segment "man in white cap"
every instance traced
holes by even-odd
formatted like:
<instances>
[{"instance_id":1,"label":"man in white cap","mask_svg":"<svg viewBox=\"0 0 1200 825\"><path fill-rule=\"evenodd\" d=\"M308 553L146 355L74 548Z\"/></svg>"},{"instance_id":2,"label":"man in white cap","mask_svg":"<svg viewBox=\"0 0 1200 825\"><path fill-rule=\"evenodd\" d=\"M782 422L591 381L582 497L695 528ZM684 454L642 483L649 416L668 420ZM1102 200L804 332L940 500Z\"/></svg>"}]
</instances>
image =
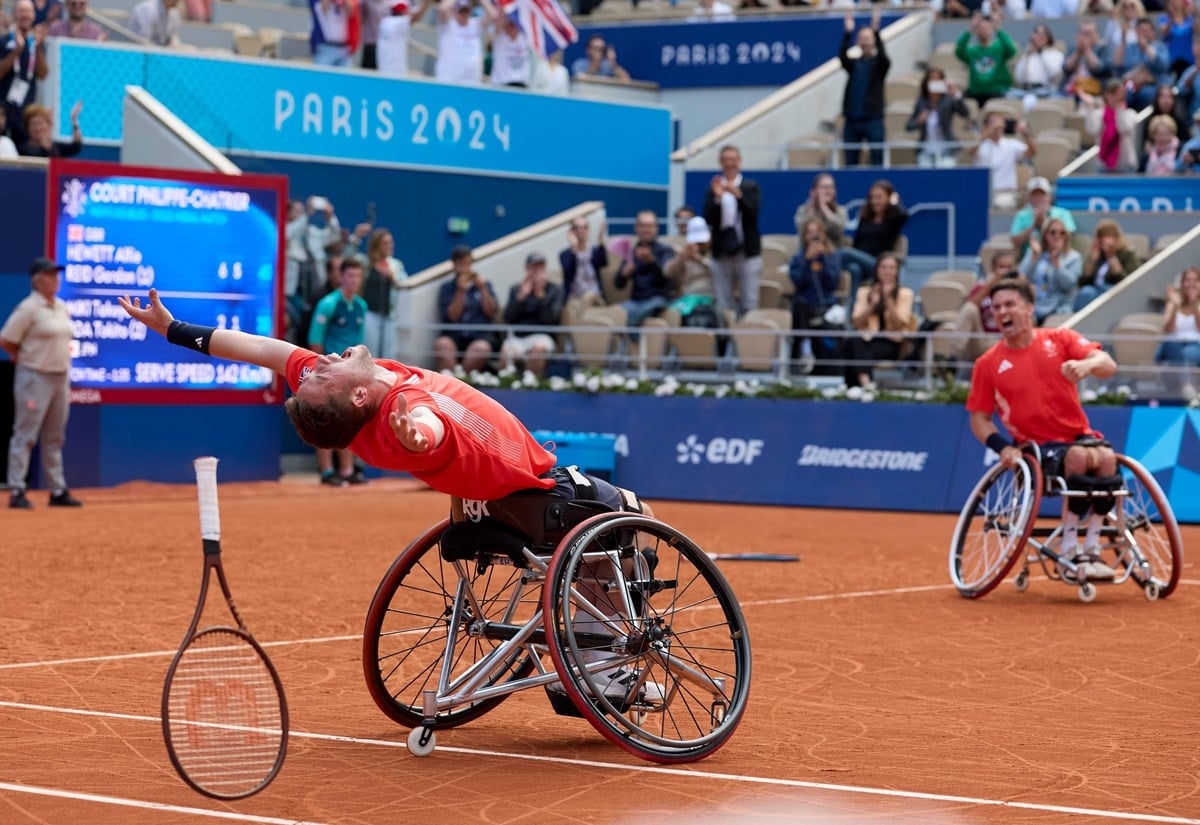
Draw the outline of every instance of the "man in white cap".
<instances>
[{"instance_id":1,"label":"man in white cap","mask_svg":"<svg viewBox=\"0 0 1200 825\"><path fill-rule=\"evenodd\" d=\"M1014 250L1019 260L1023 257L1031 240L1041 241L1041 227L1050 220L1057 219L1062 221L1065 229L1073 234L1078 230L1071 211L1053 204L1053 187L1046 177L1036 176L1031 179L1027 186L1026 204L1014 214L1010 230L1010 234Z\"/></svg>"}]
</instances>

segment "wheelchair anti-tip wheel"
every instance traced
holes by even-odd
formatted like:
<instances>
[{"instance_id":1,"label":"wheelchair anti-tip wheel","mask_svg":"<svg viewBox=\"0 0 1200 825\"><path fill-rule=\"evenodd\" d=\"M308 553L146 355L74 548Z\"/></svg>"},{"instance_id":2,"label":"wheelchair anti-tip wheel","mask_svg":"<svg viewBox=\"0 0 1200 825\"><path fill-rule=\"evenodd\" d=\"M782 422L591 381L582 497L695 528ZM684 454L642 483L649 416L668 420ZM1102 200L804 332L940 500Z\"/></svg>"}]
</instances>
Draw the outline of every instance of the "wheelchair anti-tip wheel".
<instances>
[{"instance_id":1,"label":"wheelchair anti-tip wheel","mask_svg":"<svg viewBox=\"0 0 1200 825\"><path fill-rule=\"evenodd\" d=\"M1176 520L1164 493L1151 473L1135 460L1123 455L1118 455L1119 468L1129 494L1121 498L1117 509L1120 519L1117 529L1124 532L1132 546L1120 555L1118 563L1132 567L1132 576L1141 585L1147 600L1169 597L1177 586L1182 568L1182 540Z\"/></svg>"},{"instance_id":2,"label":"wheelchair anti-tip wheel","mask_svg":"<svg viewBox=\"0 0 1200 825\"><path fill-rule=\"evenodd\" d=\"M1033 529L1041 499L1041 472L1031 456L1024 456L1011 470L998 463L985 473L973 490L960 514L953 536L949 559L950 576L959 593L966 598L978 598L990 592L1005 578L1023 551Z\"/></svg>"},{"instance_id":3,"label":"wheelchair anti-tip wheel","mask_svg":"<svg viewBox=\"0 0 1200 825\"><path fill-rule=\"evenodd\" d=\"M364 673L371 697L385 714L403 726L419 728L423 723L423 691L452 692L472 667L490 655L503 642L472 631L486 621L521 623L532 617L540 605L540 580L530 580L525 570L508 565L444 560L439 543L450 521L445 519L417 539L397 558L380 583L367 614L363 640ZM435 719L436 728L448 728L463 724L491 710L510 694L504 694L438 712ZM522 655L508 662L490 679L489 684L503 683L530 674L534 664Z\"/></svg>"},{"instance_id":4,"label":"wheelchair anti-tip wheel","mask_svg":"<svg viewBox=\"0 0 1200 825\"><path fill-rule=\"evenodd\" d=\"M751 656L746 624L732 591L710 558L686 536L661 522L641 515L616 513L593 518L578 527L562 541L548 568L543 596L547 646L565 691L582 715L604 736L631 754L659 763L684 763L706 758L725 743L740 721L747 702L751 669Z\"/></svg>"}]
</instances>

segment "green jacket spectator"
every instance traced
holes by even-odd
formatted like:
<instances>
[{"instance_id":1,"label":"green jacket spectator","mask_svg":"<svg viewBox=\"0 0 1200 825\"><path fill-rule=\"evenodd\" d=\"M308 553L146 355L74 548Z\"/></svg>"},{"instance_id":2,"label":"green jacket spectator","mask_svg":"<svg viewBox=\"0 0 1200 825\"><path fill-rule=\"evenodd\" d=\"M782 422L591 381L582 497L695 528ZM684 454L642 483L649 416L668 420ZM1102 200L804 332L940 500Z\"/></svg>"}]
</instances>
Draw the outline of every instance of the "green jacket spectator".
<instances>
[{"instance_id":1,"label":"green jacket spectator","mask_svg":"<svg viewBox=\"0 0 1200 825\"><path fill-rule=\"evenodd\" d=\"M976 100L982 107L989 98L1004 96L1012 85L1012 77L1008 67L1008 61L1015 57L1019 51L1010 36L1004 32L996 29L990 18L980 16L974 19L968 29L956 41L955 56L968 67L968 82L966 95Z\"/></svg>"}]
</instances>

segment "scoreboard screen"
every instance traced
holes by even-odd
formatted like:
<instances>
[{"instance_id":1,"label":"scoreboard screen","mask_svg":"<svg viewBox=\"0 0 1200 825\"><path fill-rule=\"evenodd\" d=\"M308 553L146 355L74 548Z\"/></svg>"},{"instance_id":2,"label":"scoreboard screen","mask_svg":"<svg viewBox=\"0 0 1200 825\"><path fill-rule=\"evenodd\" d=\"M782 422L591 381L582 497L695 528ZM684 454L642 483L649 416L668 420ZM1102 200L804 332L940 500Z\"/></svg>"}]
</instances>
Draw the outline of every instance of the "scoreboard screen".
<instances>
[{"instance_id":1,"label":"scoreboard screen","mask_svg":"<svg viewBox=\"0 0 1200 825\"><path fill-rule=\"evenodd\" d=\"M93 162L54 161L49 167L47 208L48 254L64 267L59 295L68 305L73 322L71 382L75 401L110 403L277 403L281 384L269 369L216 359L173 345L128 316L117 302L118 295L143 296L153 286L174 316L188 322L276 337L282 333L286 177L258 175L234 175L144 168Z\"/></svg>"}]
</instances>

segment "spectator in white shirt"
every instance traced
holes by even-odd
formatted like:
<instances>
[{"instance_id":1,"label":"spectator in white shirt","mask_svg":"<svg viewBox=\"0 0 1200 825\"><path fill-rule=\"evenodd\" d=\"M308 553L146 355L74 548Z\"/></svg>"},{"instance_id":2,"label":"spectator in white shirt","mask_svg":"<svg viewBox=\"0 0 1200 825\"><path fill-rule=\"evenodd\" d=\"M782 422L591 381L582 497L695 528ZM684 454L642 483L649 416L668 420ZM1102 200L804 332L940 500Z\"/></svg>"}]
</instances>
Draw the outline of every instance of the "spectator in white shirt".
<instances>
[{"instance_id":1,"label":"spectator in white shirt","mask_svg":"<svg viewBox=\"0 0 1200 825\"><path fill-rule=\"evenodd\" d=\"M1029 42L1018 59L1014 69L1014 87L1023 96L1029 94L1039 97L1056 95L1063 78L1063 66L1065 55L1055 47L1053 34L1045 24L1039 23L1032 29Z\"/></svg>"},{"instance_id":2,"label":"spectator in white shirt","mask_svg":"<svg viewBox=\"0 0 1200 825\"><path fill-rule=\"evenodd\" d=\"M732 7L719 0L698 0L697 7L694 13L688 18L688 22L726 22L735 20L736 16Z\"/></svg>"},{"instance_id":3,"label":"spectator in white shirt","mask_svg":"<svg viewBox=\"0 0 1200 825\"><path fill-rule=\"evenodd\" d=\"M142 0L132 8L128 22L128 30L160 46L173 46L179 43L180 14L178 10L179 0Z\"/></svg>"},{"instance_id":4,"label":"spectator in white shirt","mask_svg":"<svg viewBox=\"0 0 1200 825\"><path fill-rule=\"evenodd\" d=\"M524 33L514 20L506 16L499 20L492 43L491 83L495 85L526 87L530 84L532 69L531 49Z\"/></svg>"},{"instance_id":5,"label":"spectator in white shirt","mask_svg":"<svg viewBox=\"0 0 1200 825\"><path fill-rule=\"evenodd\" d=\"M969 150L976 157L976 165L990 168L990 174L993 208L1009 211L1016 208L1018 199L1017 164L1036 155L1036 144L1022 121L1017 123L1016 130L1022 141L1004 135L1006 117L1003 112L991 111L985 115L979 144Z\"/></svg>"},{"instance_id":6,"label":"spectator in white shirt","mask_svg":"<svg viewBox=\"0 0 1200 825\"><path fill-rule=\"evenodd\" d=\"M484 49L483 39L484 29L483 21L473 16L471 0L440 0L438 15L438 55L434 74L438 80L454 83L478 84L482 81ZM490 22L498 21L499 13L489 0L479 0Z\"/></svg>"},{"instance_id":7,"label":"spectator in white shirt","mask_svg":"<svg viewBox=\"0 0 1200 825\"><path fill-rule=\"evenodd\" d=\"M408 73L408 50L412 21L421 19L428 8L432 0L424 0L418 4L416 12L410 14L410 5L404 0L398 0L387 9L391 13L380 20L376 51L377 68L380 74L395 77L406 77Z\"/></svg>"},{"instance_id":8,"label":"spectator in white shirt","mask_svg":"<svg viewBox=\"0 0 1200 825\"><path fill-rule=\"evenodd\" d=\"M1051 18L1076 16L1078 12L1079 0L1032 0L1029 9L1029 16L1035 18Z\"/></svg>"}]
</instances>

